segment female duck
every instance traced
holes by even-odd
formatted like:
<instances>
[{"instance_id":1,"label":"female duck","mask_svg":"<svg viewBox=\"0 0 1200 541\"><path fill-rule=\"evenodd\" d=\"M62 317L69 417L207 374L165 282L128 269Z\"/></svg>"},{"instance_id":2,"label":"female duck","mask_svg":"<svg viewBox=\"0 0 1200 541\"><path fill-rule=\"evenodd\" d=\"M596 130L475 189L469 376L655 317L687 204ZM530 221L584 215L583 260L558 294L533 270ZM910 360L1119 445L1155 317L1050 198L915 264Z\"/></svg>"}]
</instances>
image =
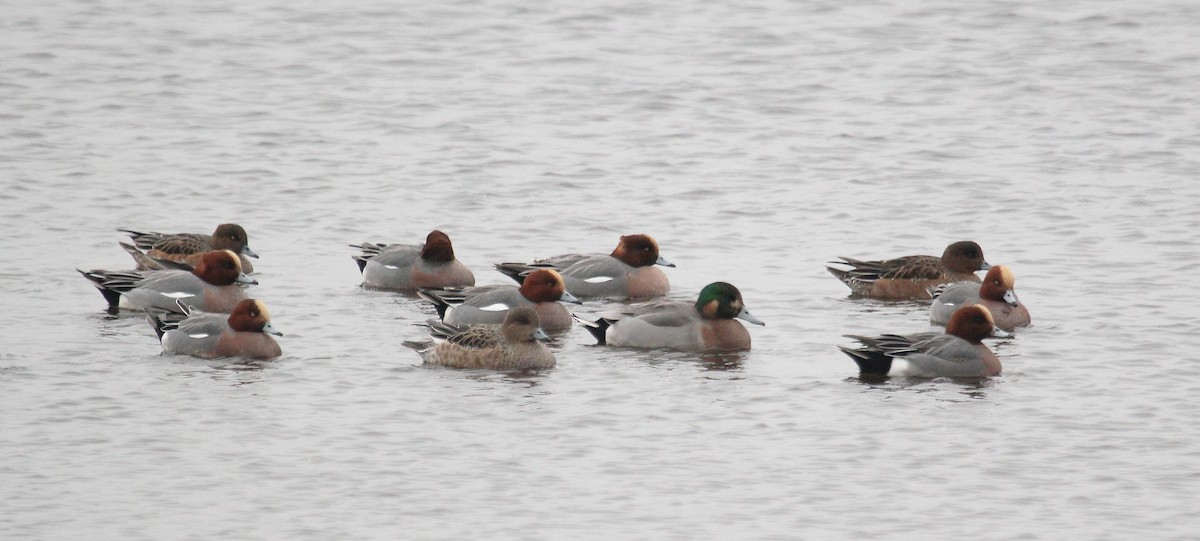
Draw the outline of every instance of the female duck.
<instances>
[{"instance_id":1,"label":"female duck","mask_svg":"<svg viewBox=\"0 0 1200 541\"><path fill-rule=\"evenodd\" d=\"M520 286L492 285L462 288L424 289L418 291L418 295L434 304L441 319L452 325L491 324L501 324L510 309L523 306L531 307L537 312L542 328L549 332L556 332L569 329L572 321L570 313L558 301L580 303L578 299L566 291L563 279L554 269L539 269L529 274Z\"/></svg>"},{"instance_id":2,"label":"female duck","mask_svg":"<svg viewBox=\"0 0 1200 541\"><path fill-rule=\"evenodd\" d=\"M220 224L211 235L188 233L167 234L154 232L141 232L121 229L117 230L129 234L137 248L146 251L149 258L140 258L134 255L138 270L161 270L168 267L155 263L154 259L182 262L194 267L199 263L200 254L215 250L229 250L239 255L243 272L248 274L253 272L253 266L248 258L259 258L248 246L248 236L243 227L237 224Z\"/></svg>"},{"instance_id":3,"label":"female duck","mask_svg":"<svg viewBox=\"0 0 1200 541\"><path fill-rule=\"evenodd\" d=\"M167 321L149 312L147 316L159 337L164 352L189 355L205 358L230 357L243 357L259 359L270 359L281 355L281 348L270 335L282 336L271 323L269 313L262 302L254 299L246 299L238 303L229 315L190 311L181 301L180 306L185 312L183 320Z\"/></svg>"},{"instance_id":4,"label":"female duck","mask_svg":"<svg viewBox=\"0 0 1200 541\"><path fill-rule=\"evenodd\" d=\"M1015 278L1012 271L1007 266L999 265L991 268L985 276L982 284L971 282L958 282L942 286L932 291L933 299L930 309L930 324L946 325L952 315L958 308L978 304L987 307L994 319L997 327L1010 332L1019 327L1028 326L1032 321L1026 306L1019 301L1015 292Z\"/></svg>"},{"instance_id":5,"label":"female duck","mask_svg":"<svg viewBox=\"0 0 1200 541\"><path fill-rule=\"evenodd\" d=\"M923 255L919 256L909 256L877 261L863 261L845 257L830 263L852 267L848 270L827 267L828 271L848 286L854 296L891 300L918 299L930 299L930 294L928 290L942 284L964 281L980 282L974 272L992 267L985 261L981 247L973 241L959 241L948 246L941 257Z\"/></svg>"},{"instance_id":6,"label":"female duck","mask_svg":"<svg viewBox=\"0 0 1200 541\"><path fill-rule=\"evenodd\" d=\"M76 270L95 285L108 303L110 311L115 311L122 302L122 296L126 306L138 309L156 308L164 311L180 313L181 309L175 301L180 300L192 307L205 312L230 313L238 303L247 298L243 290L236 284L258 284L242 272L238 256L228 249L203 253L193 271L177 270L116 271L93 270L89 271Z\"/></svg>"},{"instance_id":7,"label":"female duck","mask_svg":"<svg viewBox=\"0 0 1200 541\"><path fill-rule=\"evenodd\" d=\"M418 351L426 363L464 369L519 370L537 370L553 368L556 364L555 356L539 341L550 339L540 328L537 312L532 307L518 307L508 311L501 325L483 325L457 326L435 321L431 323L431 334L446 341L439 343L429 340L418 342L408 341L403 344Z\"/></svg>"},{"instance_id":8,"label":"female duck","mask_svg":"<svg viewBox=\"0 0 1200 541\"><path fill-rule=\"evenodd\" d=\"M539 268L556 268L564 279L567 291L580 298L599 297L645 298L666 295L671 287L666 276L657 266L676 267L660 256L657 242L650 235L636 234L621 237L618 245L611 254L571 254L555 256L530 263L496 263L495 268L520 283L528 273Z\"/></svg>"},{"instance_id":9,"label":"female duck","mask_svg":"<svg viewBox=\"0 0 1200 541\"><path fill-rule=\"evenodd\" d=\"M365 242L361 245L350 245L363 250L361 254L352 256L358 265L363 276L363 286L402 291L415 289L472 286L476 283L473 273L455 257L453 246L448 236L440 230L434 230L428 234L425 243L420 245L378 244Z\"/></svg>"},{"instance_id":10,"label":"female duck","mask_svg":"<svg viewBox=\"0 0 1200 541\"><path fill-rule=\"evenodd\" d=\"M845 335L860 342L861 348L838 347L855 361L863 375L905 377L988 377L1000 374L1002 367L999 358L980 341L990 336L1004 337L1011 336L996 327L989 311L982 304L960 308L950 319L945 334L927 332L908 335L887 334L875 337Z\"/></svg>"},{"instance_id":11,"label":"female duck","mask_svg":"<svg viewBox=\"0 0 1200 541\"><path fill-rule=\"evenodd\" d=\"M715 282L704 287L694 304L675 301L655 301L627 306L616 312L604 314L596 321L579 320L597 339L600 345L646 348L666 348L689 352L737 351L750 349L751 339L745 327L733 319L740 319L756 325L766 325L746 310L740 291L732 285L724 282Z\"/></svg>"}]
</instances>

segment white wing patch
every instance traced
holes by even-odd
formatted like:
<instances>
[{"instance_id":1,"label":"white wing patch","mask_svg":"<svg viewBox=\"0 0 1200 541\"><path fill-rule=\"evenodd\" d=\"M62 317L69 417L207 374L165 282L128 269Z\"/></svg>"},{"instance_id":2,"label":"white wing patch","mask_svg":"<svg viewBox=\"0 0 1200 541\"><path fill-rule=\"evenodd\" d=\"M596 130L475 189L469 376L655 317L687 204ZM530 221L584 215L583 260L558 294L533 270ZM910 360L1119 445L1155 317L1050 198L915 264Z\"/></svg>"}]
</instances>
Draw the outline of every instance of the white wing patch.
<instances>
[{"instance_id":1,"label":"white wing patch","mask_svg":"<svg viewBox=\"0 0 1200 541\"><path fill-rule=\"evenodd\" d=\"M590 278L583 280L588 283L595 284L610 282L616 278L609 276L599 276Z\"/></svg>"},{"instance_id":2,"label":"white wing patch","mask_svg":"<svg viewBox=\"0 0 1200 541\"><path fill-rule=\"evenodd\" d=\"M189 334L188 336L192 338L199 339L205 338L211 335L205 333L201 333L199 334Z\"/></svg>"},{"instance_id":3,"label":"white wing patch","mask_svg":"<svg viewBox=\"0 0 1200 541\"><path fill-rule=\"evenodd\" d=\"M195 297L195 294L183 292L161 292L160 294L166 297L174 299L181 299Z\"/></svg>"},{"instance_id":4,"label":"white wing patch","mask_svg":"<svg viewBox=\"0 0 1200 541\"><path fill-rule=\"evenodd\" d=\"M394 265L386 265L385 263L384 267L389 270L395 270L399 269L399 267Z\"/></svg>"},{"instance_id":5,"label":"white wing patch","mask_svg":"<svg viewBox=\"0 0 1200 541\"><path fill-rule=\"evenodd\" d=\"M504 311L510 309L510 306L503 303L497 303L486 306L478 308L483 311L494 312Z\"/></svg>"}]
</instances>

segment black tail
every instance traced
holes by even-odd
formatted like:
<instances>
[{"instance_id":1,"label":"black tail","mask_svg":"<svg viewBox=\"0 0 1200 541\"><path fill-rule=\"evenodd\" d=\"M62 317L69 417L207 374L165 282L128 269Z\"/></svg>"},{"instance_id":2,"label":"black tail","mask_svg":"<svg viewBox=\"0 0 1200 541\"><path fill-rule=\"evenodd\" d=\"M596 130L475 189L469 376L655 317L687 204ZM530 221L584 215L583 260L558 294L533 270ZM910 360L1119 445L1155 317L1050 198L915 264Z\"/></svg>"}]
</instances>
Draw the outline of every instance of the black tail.
<instances>
[{"instance_id":1,"label":"black tail","mask_svg":"<svg viewBox=\"0 0 1200 541\"><path fill-rule=\"evenodd\" d=\"M868 375L887 375L891 368L892 358L882 352L868 349L853 349L843 346L837 346L840 350L851 358L858 366L861 374Z\"/></svg>"},{"instance_id":2,"label":"black tail","mask_svg":"<svg viewBox=\"0 0 1200 541\"><path fill-rule=\"evenodd\" d=\"M165 333L164 324L160 316L152 311L147 311L146 316L147 320L154 329L160 342L162 341L163 336Z\"/></svg>"},{"instance_id":3,"label":"black tail","mask_svg":"<svg viewBox=\"0 0 1200 541\"><path fill-rule=\"evenodd\" d=\"M352 256L352 259L354 259L362 274L365 270L365 266L367 262L367 258L360 256Z\"/></svg>"},{"instance_id":4,"label":"black tail","mask_svg":"<svg viewBox=\"0 0 1200 541\"><path fill-rule=\"evenodd\" d=\"M434 292L439 290L418 290L417 293L419 297L432 303L437 311L439 319L444 319L449 304L437 296Z\"/></svg>"},{"instance_id":5,"label":"black tail","mask_svg":"<svg viewBox=\"0 0 1200 541\"><path fill-rule=\"evenodd\" d=\"M75 269L96 286L108 304L110 309L118 308L121 292L113 289L109 289L106 285L108 278L103 271L84 271Z\"/></svg>"},{"instance_id":6,"label":"black tail","mask_svg":"<svg viewBox=\"0 0 1200 541\"><path fill-rule=\"evenodd\" d=\"M593 335L597 339L598 345L606 345L606 332L613 322L612 320L601 318L594 321L584 320L572 314L573 319L579 323Z\"/></svg>"},{"instance_id":7,"label":"black tail","mask_svg":"<svg viewBox=\"0 0 1200 541\"><path fill-rule=\"evenodd\" d=\"M498 264L494 264L494 268L498 271L514 280L519 284L523 284L526 274L531 270L531 266L523 263L500 263Z\"/></svg>"}]
</instances>

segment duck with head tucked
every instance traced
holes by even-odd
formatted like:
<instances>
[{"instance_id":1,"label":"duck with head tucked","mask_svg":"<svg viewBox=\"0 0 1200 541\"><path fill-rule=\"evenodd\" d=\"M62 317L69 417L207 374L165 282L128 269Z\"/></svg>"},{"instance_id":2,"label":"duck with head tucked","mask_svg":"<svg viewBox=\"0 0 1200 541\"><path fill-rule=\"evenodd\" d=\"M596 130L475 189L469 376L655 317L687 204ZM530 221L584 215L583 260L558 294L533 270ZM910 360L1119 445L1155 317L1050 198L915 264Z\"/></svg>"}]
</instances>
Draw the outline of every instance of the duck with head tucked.
<instances>
[{"instance_id":1,"label":"duck with head tucked","mask_svg":"<svg viewBox=\"0 0 1200 541\"><path fill-rule=\"evenodd\" d=\"M171 268L153 260L166 260L184 263L193 267L199 264L200 255L206 252L217 250L230 250L239 256L243 272L249 274L253 272L253 266L249 259L260 257L248 247L248 236L243 227L237 224L220 224L211 235L192 233L181 233L167 234L155 232L141 232L123 229L118 230L129 235L138 249L145 251L148 258L140 258L134 255L138 270L160 270Z\"/></svg>"},{"instance_id":2,"label":"duck with head tucked","mask_svg":"<svg viewBox=\"0 0 1200 541\"><path fill-rule=\"evenodd\" d=\"M405 341L404 345L418 351L426 363L456 368L502 370L539 370L552 368L557 364L553 353L540 342L550 338L541 330L537 313L532 307L524 306L509 310L501 325L481 324L466 326L449 324L435 320L430 322L432 335L445 341L438 343L432 340L416 341Z\"/></svg>"},{"instance_id":3,"label":"duck with head tucked","mask_svg":"<svg viewBox=\"0 0 1200 541\"><path fill-rule=\"evenodd\" d=\"M77 270L97 288L108 303L110 312L117 310L123 299L126 306L138 309L156 308L164 311L180 313L181 309L175 301L180 300L200 311L228 313L247 296L238 284L258 284L242 272L239 257L228 249L203 253L193 271L177 270L116 271L95 270L87 271Z\"/></svg>"},{"instance_id":4,"label":"duck with head tucked","mask_svg":"<svg viewBox=\"0 0 1200 541\"><path fill-rule=\"evenodd\" d=\"M733 285L723 282L715 282L706 286L700 293L695 303L660 300L625 306L616 311L601 314L601 318L592 322L576 318L603 345L642 348L664 348L687 352L713 352L750 350L751 338L746 328L734 319L740 319L756 325L765 325L745 308L740 291Z\"/></svg>"},{"instance_id":5,"label":"duck with head tucked","mask_svg":"<svg viewBox=\"0 0 1200 541\"><path fill-rule=\"evenodd\" d=\"M207 358L230 357L244 357L258 359L271 359L281 355L281 348L270 335L282 336L271 323L269 312L261 301L254 299L245 299L238 303L229 315L208 313L193 310L181 301L178 305L184 316L163 317L149 310L147 317L159 338L164 352Z\"/></svg>"},{"instance_id":6,"label":"duck with head tucked","mask_svg":"<svg viewBox=\"0 0 1200 541\"><path fill-rule=\"evenodd\" d=\"M975 378L1000 375L1002 367L999 358L981 341L988 337L1007 337L1011 335L996 327L990 312L982 304L960 308L950 319L944 334L928 332L905 335L887 334L874 337L845 335L861 343L859 348L838 347L859 365L861 375L901 377L952 377Z\"/></svg>"},{"instance_id":7,"label":"duck with head tucked","mask_svg":"<svg viewBox=\"0 0 1200 541\"><path fill-rule=\"evenodd\" d=\"M828 271L848 286L854 296L889 300L930 299L929 290L942 284L964 281L980 282L974 272L992 267L984 259L982 250L977 243L970 241L959 241L948 246L941 257L924 255L918 256L908 256L885 260L865 261L844 257L829 263L852 267L848 270L827 266Z\"/></svg>"},{"instance_id":8,"label":"duck with head tucked","mask_svg":"<svg viewBox=\"0 0 1200 541\"><path fill-rule=\"evenodd\" d=\"M565 290L565 285L560 275L554 269L538 269L528 275L520 286L502 285L490 285L460 288L422 289L418 291L418 296L434 304L440 318L452 325L491 324L502 324L508 310L524 306L531 307L537 312L542 328L549 332L557 332L569 329L572 323L571 314L558 301L580 303L578 299Z\"/></svg>"},{"instance_id":9,"label":"duck with head tucked","mask_svg":"<svg viewBox=\"0 0 1200 541\"><path fill-rule=\"evenodd\" d=\"M985 276L982 283L968 282L958 282L941 286L930 292L933 298L929 316L931 324L946 325L954 313L961 307L979 304L987 307L995 321L997 327L1005 331L1011 332L1017 328L1030 325L1031 319L1028 309L1018 298L1015 292L1015 278L1011 269L1003 265L992 266Z\"/></svg>"},{"instance_id":10,"label":"duck with head tucked","mask_svg":"<svg viewBox=\"0 0 1200 541\"><path fill-rule=\"evenodd\" d=\"M472 271L456 259L453 246L448 235L438 229L428 233L425 244L413 245L364 243L350 246L361 249L362 253L352 256L362 273L364 286L373 288L402 291L409 291L421 288L438 288L474 286L475 280Z\"/></svg>"},{"instance_id":11,"label":"duck with head tucked","mask_svg":"<svg viewBox=\"0 0 1200 541\"><path fill-rule=\"evenodd\" d=\"M564 279L567 291L579 298L602 297L642 298L666 295L670 289L669 279L657 266L676 267L659 255L659 246L651 236L644 234L622 236L617 247L609 254L569 254L550 257L530 263L502 263L494 265L496 269L520 283L528 273L539 268L553 268L558 270Z\"/></svg>"}]
</instances>

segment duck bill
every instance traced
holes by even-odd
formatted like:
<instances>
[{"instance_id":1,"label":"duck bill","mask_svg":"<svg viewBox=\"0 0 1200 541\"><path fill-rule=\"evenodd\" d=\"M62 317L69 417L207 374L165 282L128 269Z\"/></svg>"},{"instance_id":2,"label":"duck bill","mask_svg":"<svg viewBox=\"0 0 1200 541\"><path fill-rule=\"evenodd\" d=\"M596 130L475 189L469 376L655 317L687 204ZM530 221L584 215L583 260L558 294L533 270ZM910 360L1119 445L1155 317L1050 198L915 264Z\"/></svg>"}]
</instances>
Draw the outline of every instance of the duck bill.
<instances>
[{"instance_id":1,"label":"duck bill","mask_svg":"<svg viewBox=\"0 0 1200 541\"><path fill-rule=\"evenodd\" d=\"M1003 300L1010 305L1014 307L1020 305L1014 290L1006 290L1003 296Z\"/></svg>"},{"instance_id":2,"label":"duck bill","mask_svg":"<svg viewBox=\"0 0 1200 541\"><path fill-rule=\"evenodd\" d=\"M676 267L676 265L664 259L663 257L659 256L654 264L657 265L674 268Z\"/></svg>"},{"instance_id":3,"label":"duck bill","mask_svg":"<svg viewBox=\"0 0 1200 541\"><path fill-rule=\"evenodd\" d=\"M242 248L240 253L248 257L257 259L260 257L256 253L251 250L248 246Z\"/></svg>"},{"instance_id":4,"label":"duck bill","mask_svg":"<svg viewBox=\"0 0 1200 541\"><path fill-rule=\"evenodd\" d=\"M998 327L994 327L992 333L991 337L1004 338L1011 338L1013 335L1010 333L1003 330Z\"/></svg>"},{"instance_id":5,"label":"duck bill","mask_svg":"<svg viewBox=\"0 0 1200 541\"><path fill-rule=\"evenodd\" d=\"M559 300L563 302L567 302L577 304L582 304L582 301L573 295L566 291L564 291L561 296Z\"/></svg>"},{"instance_id":6,"label":"duck bill","mask_svg":"<svg viewBox=\"0 0 1200 541\"><path fill-rule=\"evenodd\" d=\"M237 283L249 285L258 285L258 282L244 273L240 273L236 281Z\"/></svg>"},{"instance_id":7,"label":"duck bill","mask_svg":"<svg viewBox=\"0 0 1200 541\"><path fill-rule=\"evenodd\" d=\"M765 323L754 316L746 309L744 307L735 317L756 325L765 326Z\"/></svg>"},{"instance_id":8,"label":"duck bill","mask_svg":"<svg viewBox=\"0 0 1200 541\"><path fill-rule=\"evenodd\" d=\"M544 342L547 342L551 340L547 333L543 329L539 327L533 332L532 337L536 340Z\"/></svg>"},{"instance_id":9,"label":"duck bill","mask_svg":"<svg viewBox=\"0 0 1200 541\"><path fill-rule=\"evenodd\" d=\"M283 336L283 333L277 330L276 329L271 322L267 322L264 326L262 330L263 333L279 336Z\"/></svg>"},{"instance_id":10,"label":"duck bill","mask_svg":"<svg viewBox=\"0 0 1200 541\"><path fill-rule=\"evenodd\" d=\"M981 263L979 270L984 271L990 270L993 266L991 264L985 261Z\"/></svg>"}]
</instances>

